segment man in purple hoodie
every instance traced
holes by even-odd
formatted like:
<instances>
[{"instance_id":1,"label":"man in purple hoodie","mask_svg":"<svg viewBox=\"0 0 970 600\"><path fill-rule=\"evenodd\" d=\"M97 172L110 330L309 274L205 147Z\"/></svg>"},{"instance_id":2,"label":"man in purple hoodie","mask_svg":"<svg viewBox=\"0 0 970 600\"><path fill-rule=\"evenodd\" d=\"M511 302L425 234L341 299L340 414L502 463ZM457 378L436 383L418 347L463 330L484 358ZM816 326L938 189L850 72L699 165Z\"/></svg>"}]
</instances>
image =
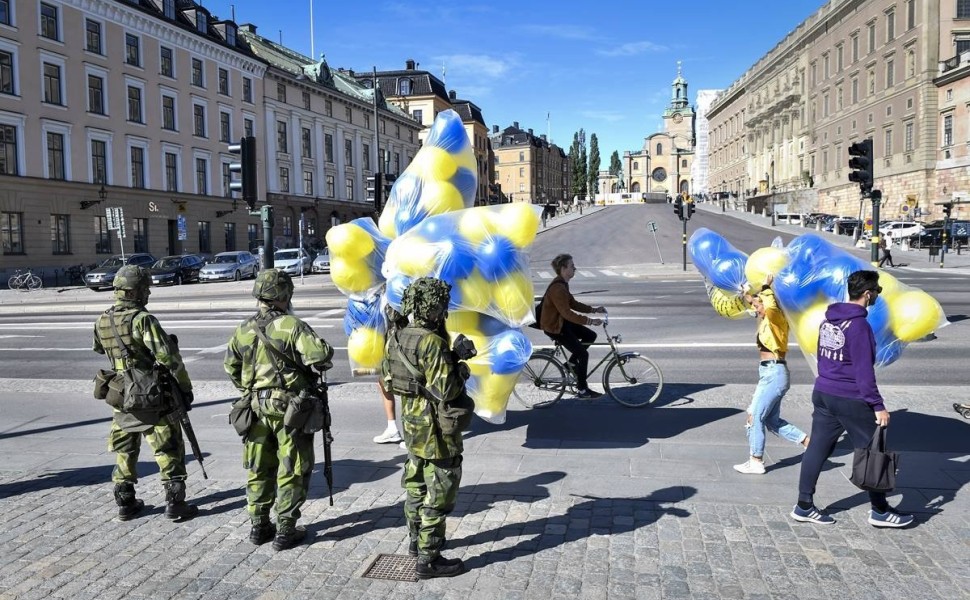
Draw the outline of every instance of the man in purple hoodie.
<instances>
[{"instance_id":1,"label":"man in purple hoodie","mask_svg":"<svg viewBox=\"0 0 970 600\"><path fill-rule=\"evenodd\" d=\"M797 521L831 525L836 520L815 508L813 497L823 464L831 455L843 431L847 433L854 448L867 447L877 427L888 426L890 417L877 386L874 369L876 347L874 334L866 319L868 307L874 305L881 290L877 271L858 271L851 274L847 282L849 302L830 304L820 328L817 352L818 370L812 397L814 407L810 443L802 458L798 502L790 516ZM876 527L904 527L913 522L913 516L899 513L888 505L885 492L869 492L871 508L867 522Z\"/></svg>"}]
</instances>

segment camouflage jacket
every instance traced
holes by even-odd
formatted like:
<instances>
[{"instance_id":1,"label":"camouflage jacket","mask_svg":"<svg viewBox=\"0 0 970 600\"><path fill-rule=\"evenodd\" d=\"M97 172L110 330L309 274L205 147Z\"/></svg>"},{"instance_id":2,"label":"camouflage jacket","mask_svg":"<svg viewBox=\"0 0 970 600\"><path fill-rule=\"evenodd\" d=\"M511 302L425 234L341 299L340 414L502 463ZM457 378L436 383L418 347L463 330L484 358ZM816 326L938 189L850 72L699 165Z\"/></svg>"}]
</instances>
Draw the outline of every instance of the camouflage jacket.
<instances>
[{"instance_id":1,"label":"camouflage jacket","mask_svg":"<svg viewBox=\"0 0 970 600\"><path fill-rule=\"evenodd\" d=\"M397 360L397 345L399 341L401 350L425 378L425 386L431 394L446 402L456 400L464 391L464 381L459 374L457 361L446 340L436 333L414 325L410 325L397 331L397 341L389 334L382 363L382 379L386 390L403 387L400 381L395 387L392 374L402 371L391 362ZM405 441L410 453L421 458L434 459L450 458L459 455L464 451L461 433L450 435L443 434L437 424L429 399L420 394L394 394L401 399L401 415Z\"/></svg>"},{"instance_id":2,"label":"camouflage jacket","mask_svg":"<svg viewBox=\"0 0 970 600\"><path fill-rule=\"evenodd\" d=\"M329 362L333 355L333 349L307 324L299 318L270 308L261 303L259 311L238 326L229 342L224 361L224 369L237 389L244 394L250 391L271 390L272 399L284 399L314 385L306 373L293 368L271 353L257 337L254 328L260 325L276 349L288 356L295 362L309 367Z\"/></svg>"}]
</instances>

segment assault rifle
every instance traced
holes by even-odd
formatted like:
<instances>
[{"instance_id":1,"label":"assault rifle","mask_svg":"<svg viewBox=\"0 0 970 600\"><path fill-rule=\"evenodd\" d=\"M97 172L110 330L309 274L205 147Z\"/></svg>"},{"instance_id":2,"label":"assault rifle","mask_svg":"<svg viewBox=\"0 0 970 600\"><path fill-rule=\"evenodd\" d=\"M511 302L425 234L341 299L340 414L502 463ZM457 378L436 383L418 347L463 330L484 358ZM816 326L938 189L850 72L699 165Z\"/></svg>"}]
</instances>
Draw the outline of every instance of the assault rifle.
<instances>
[{"instance_id":1,"label":"assault rifle","mask_svg":"<svg viewBox=\"0 0 970 600\"><path fill-rule=\"evenodd\" d=\"M186 402L178 382L168 369L160 365L158 371L161 375L163 389L167 387L173 399L173 414L180 424L195 456L200 466L204 479L208 478L204 466L202 452L188 414L189 406ZM176 335L168 335L177 351L178 347L178 339Z\"/></svg>"},{"instance_id":2,"label":"assault rifle","mask_svg":"<svg viewBox=\"0 0 970 600\"><path fill-rule=\"evenodd\" d=\"M330 506L333 506L333 483L332 450L333 437L331 433L331 417L329 405L328 388L325 372L321 371L315 381L316 384L314 390L317 396L322 399L323 404L322 408L324 417L322 433L324 453L324 474L328 488Z\"/></svg>"}]
</instances>

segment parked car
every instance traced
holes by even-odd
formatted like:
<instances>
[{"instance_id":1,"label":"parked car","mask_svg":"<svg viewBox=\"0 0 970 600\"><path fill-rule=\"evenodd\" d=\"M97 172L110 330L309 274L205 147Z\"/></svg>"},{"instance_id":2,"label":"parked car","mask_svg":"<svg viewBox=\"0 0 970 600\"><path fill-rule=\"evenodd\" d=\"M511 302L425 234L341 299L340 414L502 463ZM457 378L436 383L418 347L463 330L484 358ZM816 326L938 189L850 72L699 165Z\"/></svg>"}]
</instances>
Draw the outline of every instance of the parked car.
<instances>
[{"instance_id":1,"label":"parked car","mask_svg":"<svg viewBox=\"0 0 970 600\"><path fill-rule=\"evenodd\" d=\"M833 228L829 230L842 235L852 235L856 227L863 229L863 224L859 219L851 218L838 218L831 223Z\"/></svg>"},{"instance_id":2,"label":"parked car","mask_svg":"<svg viewBox=\"0 0 970 600\"><path fill-rule=\"evenodd\" d=\"M87 287L93 290L108 288L112 287L114 278L118 270L122 267L129 264L148 268L156 261L155 257L148 253L137 253L123 256L119 255L112 256L104 261L96 268L88 272L84 277L84 282Z\"/></svg>"},{"instance_id":3,"label":"parked car","mask_svg":"<svg viewBox=\"0 0 970 600\"><path fill-rule=\"evenodd\" d=\"M949 247L966 246L970 241L970 221L951 221L947 243ZM943 226L938 226L934 227L926 226L921 233L910 237L911 244L919 247L928 246L942 246Z\"/></svg>"},{"instance_id":4,"label":"parked car","mask_svg":"<svg viewBox=\"0 0 970 600\"><path fill-rule=\"evenodd\" d=\"M902 238L921 234L924 228L921 222L909 221L891 221L882 223L881 222L879 230L882 235L893 240L901 240Z\"/></svg>"},{"instance_id":5,"label":"parked car","mask_svg":"<svg viewBox=\"0 0 970 600\"><path fill-rule=\"evenodd\" d=\"M213 259L201 268L199 276L200 281L231 280L239 281L244 278L255 277L258 271L258 259L253 254L243 251L231 251L217 254Z\"/></svg>"},{"instance_id":6,"label":"parked car","mask_svg":"<svg viewBox=\"0 0 970 600\"><path fill-rule=\"evenodd\" d=\"M801 225L803 220L803 215L799 213L778 213L776 216L776 223L784 223L794 225Z\"/></svg>"},{"instance_id":7,"label":"parked car","mask_svg":"<svg viewBox=\"0 0 970 600\"><path fill-rule=\"evenodd\" d=\"M278 249L274 254L274 267L283 271L291 275L297 275L309 273L311 269L311 263L312 259L307 251L299 248Z\"/></svg>"},{"instance_id":8,"label":"parked car","mask_svg":"<svg viewBox=\"0 0 970 600\"><path fill-rule=\"evenodd\" d=\"M330 257L328 249L323 249L316 257L313 261L312 266L312 272L317 273L330 273Z\"/></svg>"},{"instance_id":9,"label":"parked car","mask_svg":"<svg viewBox=\"0 0 970 600\"><path fill-rule=\"evenodd\" d=\"M177 285L188 282L199 281L199 274L203 264L201 257L193 254L167 256L154 263L150 269L152 285L162 285L166 284Z\"/></svg>"}]
</instances>

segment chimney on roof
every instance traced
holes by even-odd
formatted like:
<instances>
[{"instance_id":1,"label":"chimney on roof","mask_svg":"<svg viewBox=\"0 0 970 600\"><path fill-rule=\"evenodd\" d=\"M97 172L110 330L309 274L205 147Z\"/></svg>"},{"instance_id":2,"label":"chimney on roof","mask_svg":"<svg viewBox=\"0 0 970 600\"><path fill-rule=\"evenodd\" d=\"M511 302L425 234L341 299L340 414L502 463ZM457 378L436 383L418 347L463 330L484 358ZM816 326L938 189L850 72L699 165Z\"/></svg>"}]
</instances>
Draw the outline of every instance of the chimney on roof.
<instances>
[{"instance_id":1,"label":"chimney on roof","mask_svg":"<svg viewBox=\"0 0 970 600\"><path fill-rule=\"evenodd\" d=\"M406 70L415 70L416 66L416 63L414 59L407 59L406 62Z\"/></svg>"},{"instance_id":2,"label":"chimney on roof","mask_svg":"<svg viewBox=\"0 0 970 600\"><path fill-rule=\"evenodd\" d=\"M532 127L527 130L530 136L534 136Z\"/></svg>"},{"instance_id":3,"label":"chimney on roof","mask_svg":"<svg viewBox=\"0 0 970 600\"><path fill-rule=\"evenodd\" d=\"M250 33L255 35L257 30L257 26L251 23L247 23L239 26L239 30L245 32Z\"/></svg>"},{"instance_id":4,"label":"chimney on roof","mask_svg":"<svg viewBox=\"0 0 970 600\"><path fill-rule=\"evenodd\" d=\"M349 68L348 73L350 77L355 77L355 74L353 70Z\"/></svg>"},{"instance_id":5,"label":"chimney on roof","mask_svg":"<svg viewBox=\"0 0 970 600\"><path fill-rule=\"evenodd\" d=\"M449 100L453 101L457 100L457 95L455 90L451 90L448 92L449 98Z\"/></svg>"},{"instance_id":6,"label":"chimney on roof","mask_svg":"<svg viewBox=\"0 0 970 600\"><path fill-rule=\"evenodd\" d=\"M547 140L547 135L545 134L541 134L540 137L545 143Z\"/></svg>"},{"instance_id":7,"label":"chimney on roof","mask_svg":"<svg viewBox=\"0 0 970 600\"><path fill-rule=\"evenodd\" d=\"M513 123L513 127L517 129L519 129L519 122L515 121Z\"/></svg>"},{"instance_id":8,"label":"chimney on roof","mask_svg":"<svg viewBox=\"0 0 970 600\"><path fill-rule=\"evenodd\" d=\"M497 125L493 125L493 133L499 133L499 126Z\"/></svg>"}]
</instances>

